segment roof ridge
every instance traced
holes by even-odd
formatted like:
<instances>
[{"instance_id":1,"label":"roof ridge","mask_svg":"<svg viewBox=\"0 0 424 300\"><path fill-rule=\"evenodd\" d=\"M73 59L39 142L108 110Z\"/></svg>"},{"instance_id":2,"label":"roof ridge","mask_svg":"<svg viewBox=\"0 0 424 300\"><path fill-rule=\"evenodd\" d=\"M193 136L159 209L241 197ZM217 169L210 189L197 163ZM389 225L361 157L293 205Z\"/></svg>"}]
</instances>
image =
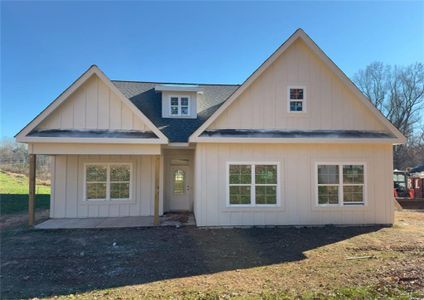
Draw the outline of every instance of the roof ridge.
<instances>
[{"instance_id":1,"label":"roof ridge","mask_svg":"<svg viewBox=\"0 0 424 300\"><path fill-rule=\"evenodd\" d=\"M242 84L234 84L214 83L191 83L165 82L146 81L128 80L117 80L115 79L110 81L115 82L126 82L141 83L160 84L165 84L184 85L193 85L212 86L239 86Z\"/></svg>"}]
</instances>

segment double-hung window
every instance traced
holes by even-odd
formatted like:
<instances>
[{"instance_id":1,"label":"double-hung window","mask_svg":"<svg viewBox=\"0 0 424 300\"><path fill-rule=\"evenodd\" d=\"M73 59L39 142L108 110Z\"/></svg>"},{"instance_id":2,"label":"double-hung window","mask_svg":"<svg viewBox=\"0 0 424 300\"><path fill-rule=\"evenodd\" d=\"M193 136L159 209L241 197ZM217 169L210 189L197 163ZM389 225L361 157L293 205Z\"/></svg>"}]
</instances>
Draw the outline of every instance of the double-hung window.
<instances>
[{"instance_id":1,"label":"double-hung window","mask_svg":"<svg viewBox=\"0 0 424 300\"><path fill-rule=\"evenodd\" d=\"M189 97L187 96L171 96L170 99L170 115L175 116L187 116L190 114L189 111Z\"/></svg>"},{"instance_id":2,"label":"double-hung window","mask_svg":"<svg viewBox=\"0 0 424 300\"><path fill-rule=\"evenodd\" d=\"M365 164L333 164L321 163L317 165L317 186L318 206L363 205L365 202Z\"/></svg>"},{"instance_id":3,"label":"double-hung window","mask_svg":"<svg viewBox=\"0 0 424 300\"><path fill-rule=\"evenodd\" d=\"M247 163L228 163L228 194L227 205L232 206L276 206L279 202L279 168L277 163L259 163L255 164Z\"/></svg>"},{"instance_id":4,"label":"double-hung window","mask_svg":"<svg viewBox=\"0 0 424 300\"><path fill-rule=\"evenodd\" d=\"M306 98L306 91L304 87L289 87L288 90L288 108L289 112L295 112L293 113L300 112L305 112L306 110L306 102L305 104Z\"/></svg>"},{"instance_id":5,"label":"double-hung window","mask_svg":"<svg viewBox=\"0 0 424 300\"><path fill-rule=\"evenodd\" d=\"M89 163L85 165L85 182L84 195L85 200L131 200L131 181L132 167L130 163Z\"/></svg>"}]
</instances>

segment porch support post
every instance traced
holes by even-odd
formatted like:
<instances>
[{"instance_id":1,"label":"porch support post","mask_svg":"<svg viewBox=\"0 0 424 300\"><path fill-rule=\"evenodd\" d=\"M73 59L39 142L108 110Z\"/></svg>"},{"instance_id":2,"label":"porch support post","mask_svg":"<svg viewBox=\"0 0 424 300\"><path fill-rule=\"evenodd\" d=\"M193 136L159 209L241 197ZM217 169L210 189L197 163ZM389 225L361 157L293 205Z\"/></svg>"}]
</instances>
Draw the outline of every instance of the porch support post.
<instances>
[{"instance_id":1,"label":"porch support post","mask_svg":"<svg viewBox=\"0 0 424 300\"><path fill-rule=\"evenodd\" d=\"M29 226L33 226L34 225L35 217L35 195L36 181L35 183L36 177L36 155L34 154L29 154L29 183L28 214L28 222Z\"/></svg>"},{"instance_id":2,"label":"porch support post","mask_svg":"<svg viewBox=\"0 0 424 300\"><path fill-rule=\"evenodd\" d=\"M159 217L159 199L160 179L159 180L160 173L160 156L155 156L154 160L155 170L155 180L154 184L155 188L154 201L154 225L158 225L160 224Z\"/></svg>"}]
</instances>

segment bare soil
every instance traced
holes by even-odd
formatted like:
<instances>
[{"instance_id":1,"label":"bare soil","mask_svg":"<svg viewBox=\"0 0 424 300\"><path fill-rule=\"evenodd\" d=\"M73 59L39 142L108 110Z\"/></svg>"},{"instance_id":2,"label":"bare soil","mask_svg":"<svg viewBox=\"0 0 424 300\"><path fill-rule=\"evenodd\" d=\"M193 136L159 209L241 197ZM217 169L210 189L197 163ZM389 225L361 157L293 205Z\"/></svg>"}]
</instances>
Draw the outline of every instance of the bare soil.
<instances>
[{"instance_id":1,"label":"bare soil","mask_svg":"<svg viewBox=\"0 0 424 300\"><path fill-rule=\"evenodd\" d=\"M28 224L28 214L26 213L18 213L14 214L9 214L1 215L0 218L0 230L10 230L16 227L21 227L25 224ZM49 209L37 209L36 212L36 219L40 222L49 218Z\"/></svg>"},{"instance_id":2,"label":"bare soil","mask_svg":"<svg viewBox=\"0 0 424 300\"><path fill-rule=\"evenodd\" d=\"M404 211L396 212L396 224L392 227L350 227L278 228L224 229L198 229L194 227L183 227L75 230L30 230L25 227L8 227L2 230L1 257L1 298L65 297L70 298L76 296L83 299L172 298L201 298L266 297L270 295L288 295L292 297L312 293L322 295L330 295L339 289L370 288L384 296L399 291L424 295L424 211Z\"/></svg>"}]
</instances>

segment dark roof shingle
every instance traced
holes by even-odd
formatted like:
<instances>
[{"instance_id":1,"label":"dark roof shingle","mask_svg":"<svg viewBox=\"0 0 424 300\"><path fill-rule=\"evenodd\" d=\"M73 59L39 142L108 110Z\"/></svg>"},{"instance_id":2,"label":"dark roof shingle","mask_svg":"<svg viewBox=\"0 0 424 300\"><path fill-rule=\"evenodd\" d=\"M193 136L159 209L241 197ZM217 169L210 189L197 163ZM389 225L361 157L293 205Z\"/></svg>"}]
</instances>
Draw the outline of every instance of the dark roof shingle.
<instances>
[{"instance_id":1,"label":"dark roof shingle","mask_svg":"<svg viewBox=\"0 0 424 300\"><path fill-rule=\"evenodd\" d=\"M204 97L197 97L198 115L196 119L168 118L162 118L162 108L161 93L154 90L156 85L167 84L171 83L147 82L126 81L112 80L114 85L147 117L151 120L153 124L161 130L168 138L170 142L187 142L190 135L202 125L220 106L232 94L238 89L239 85L207 84L195 84L201 87ZM186 85L179 83L177 85Z\"/></svg>"},{"instance_id":2,"label":"dark roof shingle","mask_svg":"<svg viewBox=\"0 0 424 300\"><path fill-rule=\"evenodd\" d=\"M36 137L54 137L77 138L132 138L143 139L158 138L153 132L149 131L125 130L70 130L66 129L62 130L58 129L49 129L47 130L38 130L30 132L27 136Z\"/></svg>"},{"instance_id":3,"label":"dark roof shingle","mask_svg":"<svg viewBox=\"0 0 424 300\"><path fill-rule=\"evenodd\" d=\"M360 130L263 130L241 129L220 129L218 130L209 130L205 131L200 135L203 137L213 137L236 138L294 138L292 139L301 138L349 138L353 139L370 138L395 138L392 134L384 132Z\"/></svg>"}]
</instances>

